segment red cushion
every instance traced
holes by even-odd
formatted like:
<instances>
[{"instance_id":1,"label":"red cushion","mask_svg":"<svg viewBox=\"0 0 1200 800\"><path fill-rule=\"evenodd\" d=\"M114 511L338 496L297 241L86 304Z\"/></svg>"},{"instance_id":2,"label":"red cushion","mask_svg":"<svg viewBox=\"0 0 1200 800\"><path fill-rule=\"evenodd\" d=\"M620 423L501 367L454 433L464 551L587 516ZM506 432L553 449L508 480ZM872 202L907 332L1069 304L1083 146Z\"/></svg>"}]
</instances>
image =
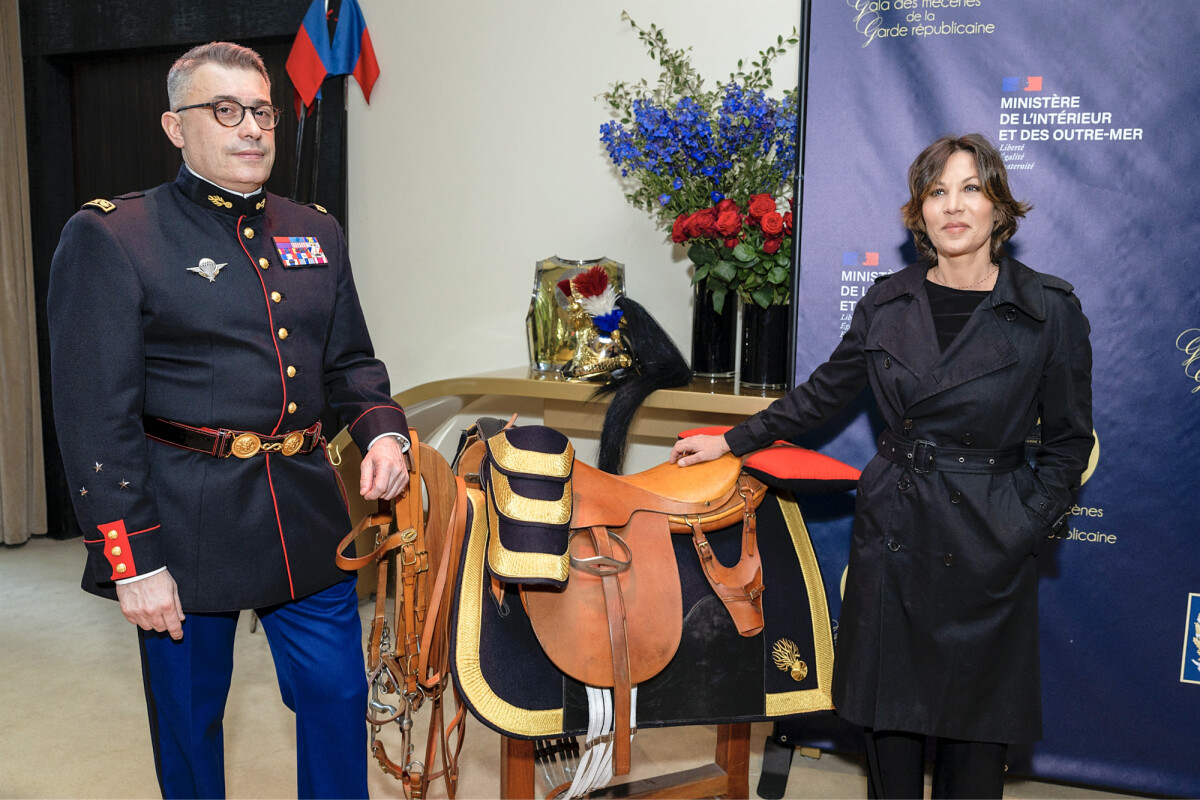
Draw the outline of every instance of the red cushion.
<instances>
[{"instance_id":1,"label":"red cushion","mask_svg":"<svg viewBox=\"0 0 1200 800\"><path fill-rule=\"evenodd\" d=\"M779 443L753 453L745 459L744 470L771 486L799 494L818 494L843 492L856 488L861 471L845 463L812 450L785 443Z\"/></svg>"},{"instance_id":2,"label":"red cushion","mask_svg":"<svg viewBox=\"0 0 1200 800\"><path fill-rule=\"evenodd\" d=\"M751 454L744 460L744 469L750 474L771 486L799 494L813 494L836 493L855 489L861 472L845 463L812 450L800 447L781 440L771 446ZM724 435L732 426L709 426L685 430L678 435L680 439L701 435Z\"/></svg>"},{"instance_id":3,"label":"red cushion","mask_svg":"<svg viewBox=\"0 0 1200 800\"><path fill-rule=\"evenodd\" d=\"M679 433L677 438L681 439L699 435L714 435L718 436L726 433L730 430L732 426L710 426L686 430Z\"/></svg>"}]
</instances>

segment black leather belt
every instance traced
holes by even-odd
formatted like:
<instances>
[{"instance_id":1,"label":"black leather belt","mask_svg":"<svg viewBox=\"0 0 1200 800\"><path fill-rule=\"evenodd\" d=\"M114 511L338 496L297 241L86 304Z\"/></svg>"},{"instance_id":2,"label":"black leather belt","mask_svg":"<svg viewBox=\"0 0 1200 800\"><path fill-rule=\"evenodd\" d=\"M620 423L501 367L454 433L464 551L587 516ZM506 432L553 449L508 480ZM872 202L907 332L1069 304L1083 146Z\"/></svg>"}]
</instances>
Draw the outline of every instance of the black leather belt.
<instances>
[{"instance_id":1,"label":"black leather belt","mask_svg":"<svg viewBox=\"0 0 1200 800\"><path fill-rule=\"evenodd\" d=\"M260 452L268 453L275 452L288 456L310 453L323 443L320 421L305 430L279 435L264 435L253 432L192 426L155 417L142 417L146 437L175 446L203 453L218 458L225 458L231 455L241 458L249 458Z\"/></svg>"},{"instance_id":2,"label":"black leather belt","mask_svg":"<svg viewBox=\"0 0 1200 800\"><path fill-rule=\"evenodd\" d=\"M909 440L886 429L879 438L879 454L886 459L902 466L911 467L914 473L926 473L935 471L965 473L984 473L1007 472L1016 468L1022 463L1024 452L1023 446L999 450L987 450L943 447L926 440Z\"/></svg>"}]
</instances>

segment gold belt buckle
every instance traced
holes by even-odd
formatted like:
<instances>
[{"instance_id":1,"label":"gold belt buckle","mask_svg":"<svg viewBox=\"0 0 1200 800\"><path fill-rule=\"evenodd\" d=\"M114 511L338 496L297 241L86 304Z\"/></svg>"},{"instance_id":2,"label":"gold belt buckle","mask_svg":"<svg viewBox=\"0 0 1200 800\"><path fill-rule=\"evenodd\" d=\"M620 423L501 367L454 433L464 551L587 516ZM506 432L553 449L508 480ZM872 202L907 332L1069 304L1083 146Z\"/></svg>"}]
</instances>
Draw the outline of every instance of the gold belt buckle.
<instances>
[{"instance_id":1,"label":"gold belt buckle","mask_svg":"<svg viewBox=\"0 0 1200 800\"><path fill-rule=\"evenodd\" d=\"M231 448L231 454L243 459L249 458L255 455L260 450L262 445L260 439L253 433L246 432L241 434L234 439Z\"/></svg>"},{"instance_id":2,"label":"gold belt buckle","mask_svg":"<svg viewBox=\"0 0 1200 800\"><path fill-rule=\"evenodd\" d=\"M285 456L291 456L300 450L303 444L304 438L304 433L300 431L293 431L286 436L281 446L281 453Z\"/></svg>"}]
</instances>

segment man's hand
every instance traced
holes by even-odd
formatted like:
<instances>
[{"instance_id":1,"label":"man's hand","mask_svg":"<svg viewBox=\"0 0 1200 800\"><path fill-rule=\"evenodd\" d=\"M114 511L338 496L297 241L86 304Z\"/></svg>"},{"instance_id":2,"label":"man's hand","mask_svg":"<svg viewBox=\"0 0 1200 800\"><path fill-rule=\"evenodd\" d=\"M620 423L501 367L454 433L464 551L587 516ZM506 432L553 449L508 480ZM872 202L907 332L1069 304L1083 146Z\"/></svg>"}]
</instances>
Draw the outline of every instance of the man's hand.
<instances>
[{"instance_id":1,"label":"man's hand","mask_svg":"<svg viewBox=\"0 0 1200 800\"><path fill-rule=\"evenodd\" d=\"M360 471L360 494L367 500L383 499L389 500L399 495L408 486L409 476L407 461L401 450L398 440L391 436L386 436L377 440L371 447L362 461Z\"/></svg>"},{"instance_id":2,"label":"man's hand","mask_svg":"<svg viewBox=\"0 0 1200 800\"><path fill-rule=\"evenodd\" d=\"M174 640L181 640L183 636L182 623L184 619L176 583L167 569L144 579L124 584L117 584L116 590L122 613L128 621L147 631L167 631Z\"/></svg>"},{"instance_id":3,"label":"man's hand","mask_svg":"<svg viewBox=\"0 0 1200 800\"><path fill-rule=\"evenodd\" d=\"M673 447L669 457L669 463L676 463L682 467L713 460L730 451L730 448L724 436L704 435L696 435L679 440Z\"/></svg>"}]
</instances>

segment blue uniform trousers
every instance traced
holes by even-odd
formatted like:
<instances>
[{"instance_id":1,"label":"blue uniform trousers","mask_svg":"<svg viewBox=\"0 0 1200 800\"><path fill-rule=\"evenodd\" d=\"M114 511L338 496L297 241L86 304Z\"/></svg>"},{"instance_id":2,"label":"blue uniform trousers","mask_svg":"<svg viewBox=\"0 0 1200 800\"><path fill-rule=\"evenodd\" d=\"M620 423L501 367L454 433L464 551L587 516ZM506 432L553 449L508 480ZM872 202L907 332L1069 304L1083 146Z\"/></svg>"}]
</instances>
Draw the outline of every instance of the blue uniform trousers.
<instances>
[{"instance_id":1,"label":"blue uniform trousers","mask_svg":"<svg viewBox=\"0 0 1200 800\"><path fill-rule=\"evenodd\" d=\"M367 798L365 713L367 690L354 577L305 598L257 610L271 650L283 701L296 715L298 797L303 798ZM222 720L232 674L234 639L239 612L185 614L183 640L175 642L166 633L139 631L144 679L158 776L164 798L221 798L225 797Z\"/></svg>"}]
</instances>

